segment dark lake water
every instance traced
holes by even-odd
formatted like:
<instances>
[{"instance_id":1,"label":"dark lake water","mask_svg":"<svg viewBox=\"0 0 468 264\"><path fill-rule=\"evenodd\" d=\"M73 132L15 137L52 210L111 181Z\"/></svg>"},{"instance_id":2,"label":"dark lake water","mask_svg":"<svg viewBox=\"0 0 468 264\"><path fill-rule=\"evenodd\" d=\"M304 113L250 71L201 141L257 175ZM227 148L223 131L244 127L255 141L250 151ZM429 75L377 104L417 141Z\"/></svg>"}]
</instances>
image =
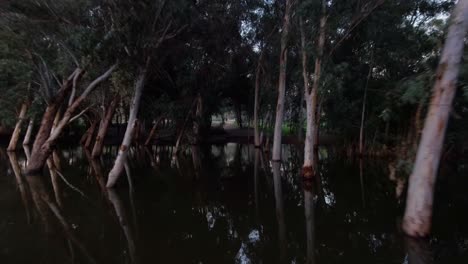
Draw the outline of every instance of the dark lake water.
<instances>
[{"instance_id":1,"label":"dark lake water","mask_svg":"<svg viewBox=\"0 0 468 264\"><path fill-rule=\"evenodd\" d=\"M468 263L468 171L464 165L456 164L442 170L437 185L432 237L427 240L415 240L404 237L399 228L404 205L404 180L389 173L387 160L349 160L324 149L320 151L319 180L305 183L300 176L301 151L291 146L284 146L284 163L271 163L263 153L247 145L228 144L217 146L191 147L176 160L172 158L170 147L134 149L117 188L109 191L105 187L105 180L117 148L108 149L101 160L91 161L80 148L63 149L55 153L56 167L42 176L23 176L26 161L24 152L7 155L3 150L0 156L0 263L244 263L385 263Z\"/></svg>"}]
</instances>

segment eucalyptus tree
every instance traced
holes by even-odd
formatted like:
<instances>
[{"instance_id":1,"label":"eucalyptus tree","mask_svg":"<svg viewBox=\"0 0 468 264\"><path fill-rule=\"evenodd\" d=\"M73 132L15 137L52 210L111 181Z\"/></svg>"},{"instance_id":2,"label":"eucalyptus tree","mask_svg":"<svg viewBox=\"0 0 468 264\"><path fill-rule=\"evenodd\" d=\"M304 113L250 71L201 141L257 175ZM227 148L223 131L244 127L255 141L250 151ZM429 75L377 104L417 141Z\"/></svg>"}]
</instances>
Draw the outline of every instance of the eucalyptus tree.
<instances>
[{"instance_id":1,"label":"eucalyptus tree","mask_svg":"<svg viewBox=\"0 0 468 264\"><path fill-rule=\"evenodd\" d=\"M74 119L73 115L81 106L92 91L113 72L116 66L115 64L107 68L103 74L96 76L93 71L99 69L101 64L107 64L105 53L101 51L105 43L105 30L99 22L99 3L92 1L65 1L53 2L45 1L24 1L20 3L12 3L6 7L5 14L7 14L8 24L15 28L11 31L16 38L27 36L27 41L21 50L30 56L28 63L32 66L39 93L32 95L43 97L46 106L38 132L34 142L30 161L27 168L28 173L35 173L40 172L58 139L69 122ZM81 78L88 79L89 84L83 88L78 84ZM84 74L89 71L91 76ZM62 77L62 82L58 79Z\"/></svg>"},{"instance_id":2,"label":"eucalyptus tree","mask_svg":"<svg viewBox=\"0 0 468 264\"><path fill-rule=\"evenodd\" d=\"M137 124L137 118L144 87L151 70L157 61L157 54L158 50L165 41L173 38L184 29L184 25L179 24L177 18L177 12L183 13L184 7L183 1L144 1L116 0L114 1L108 1L106 5L110 19L109 23L115 31L115 44L116 52L122 53L128 66L126 70L132 74L135 79L132 100L130 104L129 114L126 131L113 167L109 173L107 187L113 187L116 183L123 170L127 154L134 135L134 131Z\"/></svg>"},{"instance_id":3,"label":"eucalyptus tree","mask_svg":"<svg viewBox=\"0 0 468 264\"><path fill-rule=\"evenodd\" d=\"M406 207L403 222L403 229L407 235L420 237L428 235L430 231L432 214L432 206L434 194L434 188L450 112L452 107L452 103L456 90L456 85L465 42L465 38L468 28L468 0L459 0L453 12L450 24L437 71L430 104L424 126L416 157L416 159L410 179Z\"/></svg>"},{"instance_id":4,"label":"eucalyptus tree","mask_svg":"<svg viewBox=\"0 0 468 264\"><path fill-rule=\"evenodd\" d=\"M283 122L285 101L286 87L286 71L287 67L288 47L289 34L291 21L292 11L295 0L286 0L285 4L285 8L282 28L281 33L281 42L280 55L279 68L278 91L278 99L276 107L276 114L274 132L273 145L272 160L277 161L281 161L281 152L282 136Z\"/></svg>"}]
</instances>

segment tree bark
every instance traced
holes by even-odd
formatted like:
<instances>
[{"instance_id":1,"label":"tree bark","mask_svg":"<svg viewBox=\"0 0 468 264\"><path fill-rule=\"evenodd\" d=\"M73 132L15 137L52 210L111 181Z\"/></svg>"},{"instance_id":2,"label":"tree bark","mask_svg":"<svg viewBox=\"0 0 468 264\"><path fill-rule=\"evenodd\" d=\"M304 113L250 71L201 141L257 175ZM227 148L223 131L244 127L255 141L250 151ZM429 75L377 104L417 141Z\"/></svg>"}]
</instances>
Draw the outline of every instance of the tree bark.
<instances>
[{"instance_id":1,"label":"tree bark","mask_svg":"<svg viewBox=\"0 0 468 264\"><path fill-rule=\"evenodd\" d=\"M286 78L287 56L288 51L287 47L289 34L290 24L290 19L291 11L294 0L286 0L286 5L285 12L283 20L283 25L281 35L281 42L280 57L279 66L280 70L279 75L278 90L278 94L274 132L273 147L272 160L277 161L281 160L282 131L284 112L285 97L286 87Z\"/></svg>"},{"instance_id":2,"label":"tree bark","mask_svg":"<svg viewBox=\"0 0 468 264\"><path fill-rule=\"evenodd\" d=\"M315 173L314 162L314 155L316 155L314 147L318 135L317 118L317 104L318 90L320 81L323 52L325 43L326 10L326 1L322 0L322 12L320 22L319 35L317 45L317 56L315 60L314 78L312 88L309 90L307 66L307 56L305 44L306 42L304 30L301 21L301 38L302 60L303 71L304 89L306 104L306 132L304 146L304 161L302 175L306 178L313 178Z\"/></svg>"},{"instance_id":3,"label":"tree bark","mask_svg":"<svg viewBox=\"0 0 468 264\"><path fill-rule=\"evenodd\" d=\"M21 127L26 115L28 104L25 102L24 101L21 107L20 112L18 116L18 119L16 123L15 128L14 130L8 146L7 151L12 152L10 151L15 151L17 146L17 142L18 142L21 131Z\"/></svg>"},{"instance_id":4,"label":"tree bark","mask_svg":"<svg viewBox=\"0 0 468 264\"><path fill-rule=\"evenodd\" d=\"M30 145L31 141L32 133L34 126L34 118L31 118L29 122L25 136L23 142L23 146L27 146Z\"/></svg>"},{"instance_id":5,"label":"tree bark","mask_svg":"<svg viewBox=\"0 0 468 264\"><path fill-rule=\"evenodd\" d=\"M94 158L98 157L102 154L104 139L110 124L111 124L117 105L120 99L120 97L116 95L107 108L104 117L101 121L98 132L92 152L92 157Z\"/></svg>"},{"instance_id":6,"label":"tree bark","mask_svg":"<svg viewBox=\"0 0 468 264\"><path fill-rule=\"evenodd\" d=\"M441 154L450 111L456 90L456 85L460 63L463 52L464 40L468 26L468 0L459 0L452 14L452 19L443 49L436 75L436 80L433 88L431 101L425 122L412 173L409 179L409 185L405 213L402 226L405 233L410 236L417 237L423 237L428 235L431 227L432 209L435 182Z\"/></svg>"},{"instance_id":7,"label":"tree bark","mask_svg":"<svg viewBox=\"0 0 468 264\"><path fill-rule=\"evenodd\" d=\"M135 90L129 112L129 117L127 121L127 126L121 146L120 146L118 154L113 167L108 176L108 180L106 186L110 188L114 187L124 168L124 164L133 138L134 133L133 133L136 126L137 121L137 117L141 99L142 93L146 82L147 72L147 66L146 66L140 70L138 77L135 84Z\"/></svg>"}]
</instances>

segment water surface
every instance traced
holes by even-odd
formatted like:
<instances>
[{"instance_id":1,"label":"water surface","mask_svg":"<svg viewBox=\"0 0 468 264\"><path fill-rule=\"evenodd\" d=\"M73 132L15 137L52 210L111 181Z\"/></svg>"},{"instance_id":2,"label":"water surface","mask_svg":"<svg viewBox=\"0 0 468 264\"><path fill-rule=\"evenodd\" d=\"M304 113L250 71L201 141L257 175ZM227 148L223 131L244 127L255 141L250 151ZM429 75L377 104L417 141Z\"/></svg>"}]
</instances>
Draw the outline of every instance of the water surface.
<instances>
[{"instance_id":1,"label":"water surface","mask_svg":"<svg viewBox=\"0 0 468 264\"><path fill-rule=\"evenodd\" d=\"M405 180L397 175L389 174L388 162L381 160L349 160L323 148L318 167L319 177L314 182L303 182L300 176L301 151L291 146L284 147L282 164L270 162L265 154L247 145L229 144L216 146L192 146L176 159L172 159L171 147L160 147L133 149L124 174L115 190L105 189L105 180L117 148L107 148L103 159L92 161L80 147L57 150L44 175L25 177L23 173L27 161L24 152L0 156L0 263L319 263L468 263L468 181L465 167L458 164L442 170L438 181L434 214L434 234L429 240L412 240L403 236L399 228L403 209Z\"/></svg>"}]
</instances>

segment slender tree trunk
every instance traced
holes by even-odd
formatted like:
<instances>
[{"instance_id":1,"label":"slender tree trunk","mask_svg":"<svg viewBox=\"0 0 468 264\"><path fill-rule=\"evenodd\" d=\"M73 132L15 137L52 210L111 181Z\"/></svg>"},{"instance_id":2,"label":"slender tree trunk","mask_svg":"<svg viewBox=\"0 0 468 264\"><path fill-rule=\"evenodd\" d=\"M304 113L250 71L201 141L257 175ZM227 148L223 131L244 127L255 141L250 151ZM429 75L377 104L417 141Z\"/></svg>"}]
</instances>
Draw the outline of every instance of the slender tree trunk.
<instances>
[{"instance_id":1,"label":"slender tree trunk","mask_svg":"<svg viewBox=\"0 0 468 264\"><path fill-rule=\"evenodd\" d=\"M163 119L163 117L159 117L161 118L158 118L158 120L154 122L152 129L151 129L149 134L146 140L144 145L147 146L151 143L151 141L153 138L156 130Z\"/></svg>"},{"instance_id":2,"label":"slender tree trunk","mask_svg":"<svg viewBox=\"0 0 468 264\"><path fill-rule=\"evenodd\" d=\"M260 82L261 66L263 54L263 50L262 52L259 59L259 60L256 71L255 87L254 104L254 145L256 148L260 147L261 143L259 127L259 116L258 118L259 112L259 102Z\"/></svg>"},{"instance_id":3,"label":"slender tree trunk","mask_svg":"<svg viewBox=\"0 0 468 264\"><path fill-rule=\"evenodd\" d=\"M193 111L193 109L196 103L196 101L195 99L191 106L184 122L177 138L173 154L174 156L178 154L180 143L185 131L187 125L191 115Z\"/></svg>"},{"instance_id":4,"label":"slender tree trunk","mask_svg":"<svg viewBox=\"0 0 468 264\"><path fill-rule=\"evenodd\" d=\"M31 141L32 133L34 125L34 118L31 118L29 122L25 136L23 142L23 146L27 146L30 145Z\"/></svg>"},{"instance_id":5,"label":"slender tree trunk","mask_svg":"<svg viewBox=\"0 0 468 264\"><path fill-rule=\"evenodd\" d=\"M372 76L372 74L373 62L372 64L373 57L369 66L369 70L364 90L362 106L361 117L360 129L359 138L359 154L361 157L364 153L364 131L365 115L366 109L367 93L369 81Z\"/></svg>"},{"instance_id":6,"label":"slender tree trunk","mask_svg":"<svg viewBox=\"0 0 468 264\"><path fill-rule=\"evenodd\" d=\"M91 145L94 134L96 130L96 128L98 124L98 120L97 119L93 121L90 127L89 133L87 138L84 144L84 148L89 149Z\"/></svg>"},{"instance_id":7,"label":"slender tree trunk","mask_svg":"<svg viewBox=\"0 0 468 264\"><path fill-rule=\"evenodd\" d=\"M326 8L326 4L325 0L322 0L322 13L320 21L319 35L317 45L317 56L315 60L314 81L313 79L312 89L309 89L308 81L307 62L307 54L305 48L306 41L303 26L301 26L301 36L302 58L303 74L306 105L306 133L304 145L304 160L303 171L302 173L305 178L309 178L314 177L314 156L315 154L314 147L318 133L317 120L317 102L318 90L320 81L323 52L325 43Z\"/></svg>"},{"instance_id":8,"label":"slender tree trunk","mask_svg":"<svg viewBox=\"0 0 468 264\"><path fill-rule=\"evenodd\" d=\"M115 96L108 107L107 107L104 118L102 119L92 152L92 157L94 158L98 157L102 154L104 139L108 129L111 123L118 103L120 99L120 97L119 96Z\"/></svg>"},{"instance_id":9,"label":"slender tree trunk","mask_svg":"<svg viewBox=\"0 0 468 264\"><path fill-rule=\"evenodd\" d=\"M453 12L451 22L443 49L438 68L432 96L427 116L425 122L412 173L409 179L409 186L405 212L403 223L403 230L407 235L417 237L423 237L428 235L431 227L432 209L434 189L441 154L450 111L451 111L452 103L456 90L456 85L460 63L463 52L464 40L468 26L468 0L459 0Z\"/></svg>"},{"instance_id":10,"label":"slender tree trunk","mask_svg":"<svg viewBox=\"0 0 468 264\"><path fill-rule=\"evenodd\" d=\"M201 132L203 108L203 103L202 98L200 92L197 96L196 103L195 116L195 120L193 128L193 130L195 137L195 142L193 143L197 144L200 142L201 136Z\"/></svg>"},{"instance_id":11,"label":"slender tree trunk","mask_svg":"<svg viewBox=\"0 0 468 264\"><path fill-rule=\"evenodd\" d=\"M280 59L279 66L280 70L279 74L278 93L278 98L276 110L276 115L274 132L273 147L272 160L277 161L281 160L282 131L284 111L285 100L286 84L286 77L287 59L288 51L287 47L289 34L290 24L290 19L291 11L294 0L286 0L286 5L285 12L283 20L283 26L281 34L281 40Z\"/></svg>"},{"instance_id":12,"label":"slender tree trunk","mask_svg":"<svg viewBox=\"0 0 468 264\"><path fill-rule=\"evenodd\" d=\"M107 183L106 187L110 188L114 187L124 168L124 164L128 153L128 150L132 141L133 133L136 126L139 107L144 86L145 86L147 71L147 66L141 70L135 84L135 91L132 102L130 108L126 131L116 159L113 167L109 174Z\"/></svg>"},{"instance_id":13,"label":"slender tree trunk","mask_svg":"<svg viewBox=\"0 0 468 264\"><path fill-rule=\"evenodd\" d=\"M29 105L25 102L24 102L21 107L20 113L19 113L17 122L16 123L15 128L12 135L7 151L15 151L17 146L17 142L18 142L21 131L22 124L25 118L28 106Z\"/></svg>"}]
</instances>

